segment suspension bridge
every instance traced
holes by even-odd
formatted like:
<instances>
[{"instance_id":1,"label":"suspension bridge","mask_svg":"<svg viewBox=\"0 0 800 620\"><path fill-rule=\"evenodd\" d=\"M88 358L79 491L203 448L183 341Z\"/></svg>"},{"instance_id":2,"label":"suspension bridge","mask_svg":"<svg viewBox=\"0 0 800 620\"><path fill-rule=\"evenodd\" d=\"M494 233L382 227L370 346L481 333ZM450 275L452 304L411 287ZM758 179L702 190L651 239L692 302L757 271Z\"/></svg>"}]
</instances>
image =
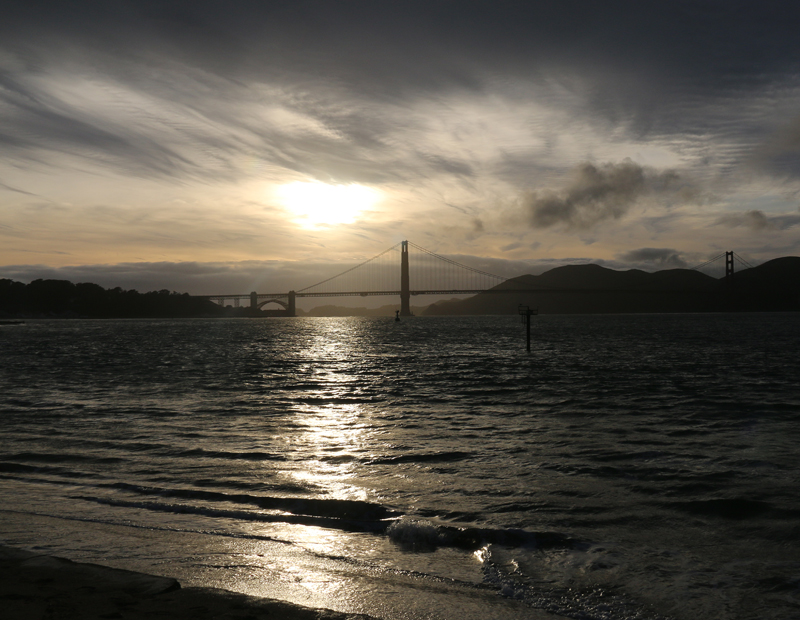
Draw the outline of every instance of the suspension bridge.
<instances>
[{"instance_id":1,"label":"suspension bridge","mask_svg":"<svg viewBox=\"0 0 800 620\"><path fill-rule=\"evenodd\" d=\"M381 253L334 276L302 289L279 293L261 293L213 295L199 296L224 306L230 301L237 308L246 305L253 310L259 310L268 304L273 303L283 307L286 316L296 316L296 298L316 297L400 296L400 316L411 316L410 298L414 295L466 295L490 292L505 293L555 292L562 289L535 287L518 288L511 286L497 287L510 279L457 262L406 240L398 243ZM726 279L732 282L736 261L746 268L753 267L733 251L723 253L691 269L702 269L725 257L726 265Z\"/></svg>"}]
</instances>

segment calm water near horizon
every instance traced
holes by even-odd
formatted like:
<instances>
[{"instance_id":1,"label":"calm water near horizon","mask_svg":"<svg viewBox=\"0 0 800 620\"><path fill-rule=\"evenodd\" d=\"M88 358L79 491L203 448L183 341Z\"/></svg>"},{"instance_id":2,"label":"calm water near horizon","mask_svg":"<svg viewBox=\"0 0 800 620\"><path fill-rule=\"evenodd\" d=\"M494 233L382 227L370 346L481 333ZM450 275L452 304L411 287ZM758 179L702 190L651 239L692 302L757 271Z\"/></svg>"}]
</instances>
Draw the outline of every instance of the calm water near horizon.
<instances>
[{"instance_id":1,"label":"calm water near horizon","mask_svg":"<svg viewBox=\"0 0 800 620\"><path fill-rule=\"evenodd\" d=\"M533 316L531 353L519 317L339 318L194 320L33 321L0 329L0 542L67 557L178 577L185 584L214 586L321 607L394 618L540 618L547 614L580 619L787 619L800 617L800 314L731 314L725 315Z\"/></svg>"}]
</instances>

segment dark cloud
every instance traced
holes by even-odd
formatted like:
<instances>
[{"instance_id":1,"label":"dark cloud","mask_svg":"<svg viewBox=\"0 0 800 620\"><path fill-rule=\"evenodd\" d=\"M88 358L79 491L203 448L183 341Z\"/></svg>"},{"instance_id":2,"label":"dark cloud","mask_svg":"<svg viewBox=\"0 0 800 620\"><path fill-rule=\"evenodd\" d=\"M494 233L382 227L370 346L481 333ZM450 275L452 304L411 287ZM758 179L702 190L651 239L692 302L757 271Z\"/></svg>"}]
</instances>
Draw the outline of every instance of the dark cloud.
<instances>
[{"instance_id":1,"label":"dark cloud","mask_svg":"<svg viewBox=\"0 0 800 620\"><path fill-rule=\"evenodd\" d=\"M745 227L754 230L762 230L770 227L769 220L763 211L757 210L753 210L742 213L728 214L721 217L716 221L716 224L722 224L731 227Z\"/></svg>"},{"instance_id":2,"label":"dark cloud","mask_svg":"<svg viewBox=\"0 0 800 620\"><path fill-rule=\"evenodd\" d=\"M732 228L741 227L747 228L754 231L775 230L785 230L800 225L800 215L789 214L785 215L769 216L760 210L751 210L746 212L726 214L716 220L715 224L727 226Z\"/></svg>"},{"instance_id":3,"label":"dark cloud","mask_svg":"<svg viewBox=\"0 0 800 620\"><path fill-rule=\"evenodd\" d=\"M710 136L730 133L732 115L737 117L737 131L758 134L768 125L766 108L741 109L738 103L800 73L800 38L796 34L800 5L772 0L757 3L676 0L667 4L629 0L600 3L583 0L552 2L410 0L406 2L270 0L232 2L152 0L61 2L8 1L0 25L0 45L14 61L3 73L7 81L14 72L40 74L49 68L81 67L86 74L107 75L137 91L184 104L208 117L223 114L226 96L235 102L251 82L278 84L293 94L293 104L354 144L381 152L389 146L380 139L388 126L374 106L397 105L451 91L493 92L499 82L520 81L542 87L541 97L560 107L561 92L581 101L574 110L625 128L636 136L665 136L684 131L698 137L698 149ZM69 144L131 160L144 168L173 175L193 165L163 144L135 138L117 127L94 123L26 93L19 99L5 101L19 127L5 142L46 143L56 148ZM342 177L367 164L370 155L346 156L337 166L330 143L287 146L284 135L266 132L254 151L275 149L269 157L280 163L304 161L299 155L322 146L322 160L305 171ZM440 161L454 174L470 174L468 163ZM256 125L229 119L225 121L247 130ZM353 110L343 110L342 101L359 102ZM216 98L218 107L202 99Z\"/></svg>"},{"instance_id":4,"label":"dark cloud","mask_svg":"<svg viewBox=\"0 0 800 620\"><path fill-rule=\"evenodd\" d=\"M642 264L659 269L664 269L687 268L689 265L684 259L679 251L673 249L663 248L641 248L624 253L618 256L618 259L628 264L638 265Z\"/></svg>"},{"instance_id":5,"label":"dark cloud","mask_svg":"<svg viewBox=\"0 0 800 620\"><path fill-rule=\"evenodd\" d=\"M688 74L722 83L726 74L735 71L744 83L754 84L797 65L799 46L795 31L800 8L778 0L760 2L675 0L667 4L620 0L600 4L586 0L538 1L486 0L408 0L403 2L276 0L221 2L194 0L133 0L110 3L100 0L31 3L11 0L5 4L3 35L18 45L32 37L50 37L52 47L65 37L91 47L142 57L149 52L207 68L221 75L248 76L292 71L344 80L373 79L361 87L381 89L419 82L433 89L446 84L474 85L471 67L495 68L506 64L507 71L528 75L547 60L564 68L589 64L592 69L616 66L641 75L652 71L669 80Z\"/></svg>"},{"instance_id":6,"label":"dark cloud","mask_svg":"<svg viewBox=\"0 0 800 620\"><path fill-rule=\"evenodd\" d=\"M658 172L646 169L629 160L616 164L609 163L598 166L587 162L581 164L574 170L571 181L565 189L559 192L532 192L524 198L523 203L529 215L531 225L536 228L547 228L561 224L571 230L589 230L602 221L621 218L641 197L649 194L664 193L676 188L679 178L675 172Z\"/></svg>"}]
</instances>

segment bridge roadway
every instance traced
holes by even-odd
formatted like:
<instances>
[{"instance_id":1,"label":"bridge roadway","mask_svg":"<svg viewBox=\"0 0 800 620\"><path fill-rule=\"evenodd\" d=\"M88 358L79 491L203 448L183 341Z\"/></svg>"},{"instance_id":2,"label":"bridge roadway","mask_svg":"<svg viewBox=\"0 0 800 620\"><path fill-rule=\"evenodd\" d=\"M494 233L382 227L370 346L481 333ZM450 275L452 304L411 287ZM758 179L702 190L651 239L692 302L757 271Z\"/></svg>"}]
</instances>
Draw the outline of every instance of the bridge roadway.
<instances>
[{"instance_id":1,"label":"bridge roadway","mask_svg":"<svg viewBox=\"0 0 800 620\"><path fill-rule=\"evenodd\" d=\"M277 303L285 308L288 316L296 316L295 299L299 297L357 297L380 296L399 296L403 297L404 291L398 290L383 290L381 291L352 291L330 292L300 292L290 291L286 293L260 293L221 295L205 295L196 297L220 303L230 300L234 301L238 308L240 302L249 300L251 308L259 309L268 303ZM439 289L411 290L404 293L409 296L426 295L472 295L484 293L512 293L551 292L565 291L571 289L541 288L492 288L490 289Z\"/></svg>"}]
</instances>

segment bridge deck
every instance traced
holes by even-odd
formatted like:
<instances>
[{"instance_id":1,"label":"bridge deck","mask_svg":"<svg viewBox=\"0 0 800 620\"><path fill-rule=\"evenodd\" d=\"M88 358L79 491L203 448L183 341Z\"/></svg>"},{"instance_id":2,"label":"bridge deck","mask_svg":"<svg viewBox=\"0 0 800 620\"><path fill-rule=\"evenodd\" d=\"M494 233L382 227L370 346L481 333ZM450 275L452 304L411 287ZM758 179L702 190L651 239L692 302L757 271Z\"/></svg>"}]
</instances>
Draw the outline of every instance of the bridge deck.
<instances>
[{"instance_id":1,"label":"bridge deck","mask_svg":"<svg viewBox=\"0 0 800 620\"><path fill-rule=\"evenodd\" d=\"M484 294L547 293L600 293L617 292L622 293L643 292L641 293L652 292L647 289L570 288L528 288L474 289L440 289L410 290L411 296L424 295L445 295ZM355 291L312 293L295 293L295 297L352 297L383 296L399 296L402 291L396 290L388 291ZM214 301L235 299L250 300L250 294L232 294L230 295L215 295L195 296L197 297ZM265 294L259 293L256 298L260 301L278 299L285 299L289 298L289 293L275 293Z\"/></svg>"}]
</instances>

